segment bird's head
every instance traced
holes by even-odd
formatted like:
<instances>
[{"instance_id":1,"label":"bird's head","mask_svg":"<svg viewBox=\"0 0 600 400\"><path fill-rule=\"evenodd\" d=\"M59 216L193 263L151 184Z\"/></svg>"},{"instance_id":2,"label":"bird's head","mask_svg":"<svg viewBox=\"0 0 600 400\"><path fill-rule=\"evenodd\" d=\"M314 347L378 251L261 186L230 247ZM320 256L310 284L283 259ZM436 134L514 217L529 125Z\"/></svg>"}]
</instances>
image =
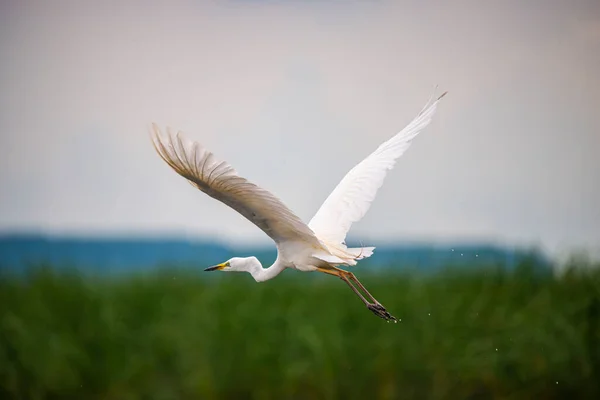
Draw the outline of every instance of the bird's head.
<instances>
[{"instance_id":1,"label":"bird's head","mask_svg":"<svg viewBox=\"0 0 600 400\"><path fill-rule=\"evenodd\" d=\"M250 272L252 268L256 268L257 264L260 265L256 257L234 257L224 262L210 267L205 269L204 271L217 271L240 272Z\"/></svg>"}]
</instances>

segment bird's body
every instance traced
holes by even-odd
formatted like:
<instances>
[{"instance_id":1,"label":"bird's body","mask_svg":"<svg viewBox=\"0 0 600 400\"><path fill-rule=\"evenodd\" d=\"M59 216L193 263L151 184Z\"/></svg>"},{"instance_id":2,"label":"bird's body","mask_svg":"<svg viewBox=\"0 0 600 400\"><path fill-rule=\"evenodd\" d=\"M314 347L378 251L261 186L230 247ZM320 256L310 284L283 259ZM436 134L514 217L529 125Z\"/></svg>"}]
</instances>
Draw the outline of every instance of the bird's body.
<instances>
[{"instance_id":1,"label":"bird's body","mask_svg":"<svg viewBox=\"0 0 600 400\"><path fill-rule=\"evenodd\" d=\"M352 273L340 268L354 266L360 260L373 254L374 247L348 248L345 243L346 235L352 224L364 216L383 181L388 170L392 169L397 159L409 146L412 139L430 122L438 102L446 93L433 100L432 96L423 109L408 126L380 146L360 163L350 170L328 197L311 220L306 224L275 196L243 178L226 162L216 160L212 153L197 143L184 143L180 131L174 136L168 130L168 140L164 141L158 127L153 125L153 143L160 156L179 174L200 190L234 209L265 232L275 242L278 252L276 261L265 269L255 257L236 257L206 270L249 272L258 283L272 279L287 268L305 272L317 271L336 276L345 281L369 308L377 315L387 320L395 320L378 301L374 299ZM368 301L353 284L357 285L373 302Z\"/></svg>"}]
</instances>

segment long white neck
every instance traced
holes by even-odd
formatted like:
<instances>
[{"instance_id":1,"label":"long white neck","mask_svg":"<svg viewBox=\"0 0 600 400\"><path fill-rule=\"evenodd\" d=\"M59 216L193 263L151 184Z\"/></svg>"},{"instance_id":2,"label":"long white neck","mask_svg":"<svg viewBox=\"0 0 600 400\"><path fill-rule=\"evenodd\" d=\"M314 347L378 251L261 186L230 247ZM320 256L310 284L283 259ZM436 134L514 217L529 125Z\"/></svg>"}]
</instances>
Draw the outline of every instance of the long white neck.
<instances>
[{"instance_id":1,"label":"long white neck","mask_svg":"<svg viewBox=\"0 0 600 400\"><path fill-rule=\"evenodd\" d=\"M272 279L281 273L286 267L277 259L274 264L267 268L263 268L262 265L258 259L254 257L250 257L247 262L246 267L247 272L249 272L255 280L257 282L261 282L266 281Z\"/></svg>"}]
</instances>

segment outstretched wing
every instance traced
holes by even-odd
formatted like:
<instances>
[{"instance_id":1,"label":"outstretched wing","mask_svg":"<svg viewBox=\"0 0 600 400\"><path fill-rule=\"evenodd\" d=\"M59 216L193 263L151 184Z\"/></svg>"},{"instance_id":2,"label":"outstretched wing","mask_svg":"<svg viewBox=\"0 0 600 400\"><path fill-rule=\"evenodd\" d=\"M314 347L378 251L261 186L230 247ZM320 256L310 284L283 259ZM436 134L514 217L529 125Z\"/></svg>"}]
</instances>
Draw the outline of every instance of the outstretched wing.
<instances>
[{"instance_id":1,"label":"outstretched wing","mask_svg":"<svg viewBox=\"0 0 600 400\"><path fill-rule=\"evenodd\" d=\"M343 244L348 231L353 223L359 220L365 215L376 195L377 191L382 185L388 170L393 168L397 159L408 149L413 138L417 136L430 122L439 101L447 92L445 92L434 101L432 96L421 111L410 124L390 139L379 146L375 151L349 171L328 197L311 220L308 225L316 234L318 238L330 243Z\"/></svg>"},{"instance_id":2,"label":"outstretched wing","mask_svg":"<svg viewBox=\"0 0 600 400\"><path fill-rule=\"evenodd\" d=\"M268 191L257 186L237 174L233 167L226 162L217 160L211 152L196 142L190 143L185 140L181 132L177 132L175 138L167 128L167 138L163 138L157 125L153 124L153 144L158 153L165 162L179 174L185 178L196 188L234 209L262 230L277 243L289 240L301 240L320 247L319 241L309 227L276 197Z\"/></svg>"}]
</instances>

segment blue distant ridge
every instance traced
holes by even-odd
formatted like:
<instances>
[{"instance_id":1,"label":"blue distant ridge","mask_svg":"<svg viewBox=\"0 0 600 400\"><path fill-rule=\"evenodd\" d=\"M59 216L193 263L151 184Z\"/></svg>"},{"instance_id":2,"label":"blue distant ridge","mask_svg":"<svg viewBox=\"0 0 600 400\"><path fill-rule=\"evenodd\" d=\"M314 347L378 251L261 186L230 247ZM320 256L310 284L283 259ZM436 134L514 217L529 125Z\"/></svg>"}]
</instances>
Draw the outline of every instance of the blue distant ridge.
<instances>
[{"instance_id":1,"label":"blue distant ridge","mask_svg":"<svg viewBox=\"0 0 600 400\"><path fill-rule=\"evenodd\" d=\"M157 267L166 266L201 268L221 262L233 256L257 256L265 266L275 261L276 254L275 247L256 247L228 246L215 242L180 239L142 238L79 238L21 234L0 236L0 269L9 270L21 270L28 267L42 264L57 268L68 268L94 272L116 272L153 269ZM452 266L484 268L488 267L512 269L525 261L540 271L551 271L551 263L537 252L513 249L484 244L446 246L434 245L398 245L377 246L374 255L370 258L363 260L360 264L373 270L390 269L407 269L425 271L433 271Z\"/></svg>"}]
</instances>

